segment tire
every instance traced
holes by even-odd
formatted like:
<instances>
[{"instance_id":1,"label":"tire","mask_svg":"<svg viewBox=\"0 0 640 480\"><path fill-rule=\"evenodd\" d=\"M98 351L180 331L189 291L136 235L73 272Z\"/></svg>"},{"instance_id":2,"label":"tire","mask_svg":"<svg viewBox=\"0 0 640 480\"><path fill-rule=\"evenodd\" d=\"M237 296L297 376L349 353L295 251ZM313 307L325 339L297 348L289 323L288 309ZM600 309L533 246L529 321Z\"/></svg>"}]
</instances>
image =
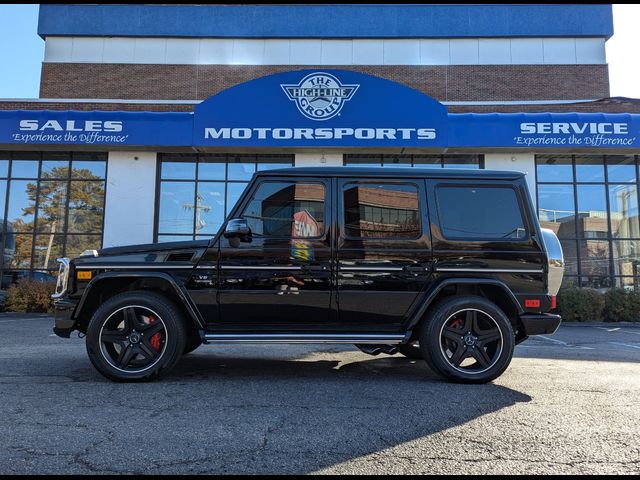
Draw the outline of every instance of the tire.
<instances>
[{"instance_id":1,"label":"tire","mask_svg":"<svg viewBox=\"0 0 640 480\"><path fill-rule=\"evenodd\" d=\"M95 368L105 377L115 381L124 382L146 381L154 379L174 366L185 349L187 335L183 318L175 304L163 296L153 292L141 291L121 293L109 299L96 310L91 319L87 330L86 345L88 356Z\"/></svg>"},{"instance_id":2,"label":"tire","mask_svg":"<svg viewBox=\"0 0 640 480\"><path fill-rule=\"evenodd\" d=\"M515 338L512 326L509 320L499 307L485 298L476 296L449 297L435 305L428 319L423 323L419 336L419 345L427 364L438 374L452 381L462 383L486 383L492 381L504 372L511 362L515 343Z\"/></svg>"},{"instance_id":3,"label":"tire","mask_svg":"<svg viewBox=\"0 0 640 480\"><path fill-rule=\"evenodd\" d=\"M417 341L413 341L409 343L403 344L397 346L398 352L408 358L413 359L423 359L423 356Z\"/></svg>"}]
</instances>

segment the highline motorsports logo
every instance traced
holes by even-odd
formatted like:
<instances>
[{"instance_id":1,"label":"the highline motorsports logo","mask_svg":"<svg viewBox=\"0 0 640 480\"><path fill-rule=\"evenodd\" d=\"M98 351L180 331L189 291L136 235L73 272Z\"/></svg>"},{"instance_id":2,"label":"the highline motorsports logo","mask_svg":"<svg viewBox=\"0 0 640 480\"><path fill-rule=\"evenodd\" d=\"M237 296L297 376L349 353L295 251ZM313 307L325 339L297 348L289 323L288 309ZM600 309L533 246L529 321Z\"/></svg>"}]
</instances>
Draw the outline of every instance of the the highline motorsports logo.
<instances>
[{"instance_id":1,"label":"the highline motorsports logo","mask_svg":"<svg viewBox=\"0 0 640 480\"><path fill-rule=\"evenodd\" d=\"M295 102L298 109L303 115L312 120L322 121L330 119L339 114L345 103L351 99L359 87L359 84L343 84L334 76L330 74L321 72L317 72L308 75L301 80L299 84L281 84L282 88L289 99Z\"/></svg>"}]
</instances>

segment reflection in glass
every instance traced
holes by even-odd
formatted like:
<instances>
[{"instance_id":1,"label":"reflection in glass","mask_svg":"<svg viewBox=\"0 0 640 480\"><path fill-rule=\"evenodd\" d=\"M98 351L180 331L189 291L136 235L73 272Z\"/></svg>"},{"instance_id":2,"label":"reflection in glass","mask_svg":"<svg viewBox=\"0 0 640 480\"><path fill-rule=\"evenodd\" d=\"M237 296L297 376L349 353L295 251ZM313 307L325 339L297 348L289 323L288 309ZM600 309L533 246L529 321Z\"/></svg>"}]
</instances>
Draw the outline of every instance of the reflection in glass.
<instances>
[{"instance_id":1,"label":"reflection in glass","mask_svg":"<svg viewBox=\"0 0 640 480\"><path fill-rule=\"evenodd\" d=\"M192 235L158 235L158 242L177 242L188 241L193 240Z\"/></svg>"},{"instance_id":2,"label":"reflection in glass","mask_svg":"<svg viewBox=\"0 0 640 480\"><path fill-rule=\"evenodd\" d=\"M444 164L444 168L451 168L474 169L480 169L480 160L478 155L455 155L452 154L443 156Z\"/></svg>"},{"instance_id":3,"label":"reflection in glass","mask_svg":"<svg viewBox=\"0 0 640 480\"><path fill-rule=\"evenodd\" d=\"M225 206L225 184L222 182L198 182L196 221L196 234L216 234L224 220L225 216L224 212Z\"/></svg>"},{"instance_id":4,"label":"reflection in glass","mask_svg":"<svg viewBox=\"0 0 640 480\"><path fill-rule=\"evenodd\" d=\"M565 275L578 275L578 270L577 245L576 240L566 240L562 239L560 241L562 249L565 262Z\"/></svg>"},{"instance_id":5,"label":"reflection in glass","mask_svg":"<svg viewBox=\"0 0 640 480\"><path fill-rule=\"evenodd\" d=\"M162 161L161 166L161 179L186 179L188 180L195 179L196 166L195 162L183 161L185 162L178 162Z\"/></svg>"},{"instance_id":6,"label":"reflection in glass","mask_svg":"<svg viewBox=\"0 0 640 480\"><path fill-rule=\"evenodd\" d=\"M66 251L65 256L72 258L78 257L86 250L101 249L101 235L68 235L67 238Z\"/></svg>"},{"instance_id":7,"label":"reflection in glass","mask_svg":"<svg viewBox=\"0 0 640 480\"><path fill-rule=\"evenodd\" d=\"M536 160L537 182L573 182L573 176L572 157L569 155L536 155Z\"/></svg>"},{"instance_id":8,"label":"reflection in glass","mask_svg":"<svg viewBox=\"0 0 640 480\"><path fill-rule=\"evenodd\" d=\"M237 156L229 155L228 172L228 180L250 180L256 168L256 156L243 156L239 155Z\"/></svg>"},{"instance_id":9,"label":"reflection in glass","mask_svg":"<svg viewBox=\"0 0 640 480\"><path fill-rule=\"evenodd\" d=\"M291 168L293 164L289 163L258 163L257 168L258 171L262 171L269 170L285 168Z\"/></svg>"},{"instance_id":10,"label":"reflection in glass","mask_svg":"<svg viewBox=\"0 0 640 480\"><path fill-rule=\"evenodd\" d=\"M12 165L11 176L14 178L38 178L38 160L13 160Z\"/></svg>"},{"instance_id":11,"label":"reflection in glass","mask_svg":"<svg viewBox=\"0 0 640 480\"><path fill-rule=\"evenodd\" d=\"M637 187L634 185L609 185L609 203L611 214L612 237L617 238L640 238L640 231L638 219L638 206Z\"/></svg>"},{"instance_id":12,"label":"reflection in glass","mask_svg":"<svg viewBox=\"0 0 640 480\"><path fill-rule=\"evenodd\" d=\"M623 182L636 182L636 174L635 157L631 155L607 155L607 166L608 180L610 183Z\"/></svg>"},{"instance_id":13,"label":"reflection in glass","mask_svg":"<svg viewBox=\"0 0 640 480\"><path fill-rule=\"evenodd\" d=\"M260 236L303 238L317 237L323 234L324 228L324 215L325 193L323 184L309 183L279 182L262 182L242 213L241 217L246 219L253 234Z\"/></svg>"},{"instance_id":14,"label":"reflection in glass","mask_svg":"<svg viewBox=\"0 0 640 480\"><path fill-rule=\"evenodd\" d=\"M0 153L0 177L6 178L8 175L9 163L8 156L3 156L1 152Z\"/></svg>"},{"instance_id":15,"label":"reflection in glass","mask_svg":"<svg viewBox=\"0 0 640 480\"><path fill-rule=\"evenodd\" d=\"M57 258L63 257L64 235L48 235L42 234L40 235L36 235L35 246L33 261L33 268L38 269L55 269L59 266L56 261Z\"/></svg>"},{"instance_id":16,"label":"reflection in glass","mask_svg":"<svg viewBox=\"0 0 640 480\"><path fill-rule=\"evenodd\" d=\"M103 215L103 207L105 191L105 181L77 181L75 180L71 182L71 189L69 202L68 223L67 231L73 233L98 233L102 231Z\"/></svg>"},{"instance_id":17,"label":"reflection in glass","mask_svg":"<svg viewBox=\"0 0 640 480\"><path fill-rule=\"evenodd\" d=\"M382 167L382 155L370 154L349 154L344 156L344 164L347 165L357 167Z\"/></svg>"},{"instance_id":18,"label":"reflection in glass","mask_svg":"<svg viewBox=\"0 0 640 480\"><path fill-rule=\"evenodd\" d=\"M31 264L31 257L33 236L29 234L21 235L23 234L8 234L7 239L8 245L14 246L14 250L11 255L7 255L8 250L5 246L5 251L4 266L10 268L30 268Z\"/></svg>"},{"instance_id":19,"label":"reflection in glass","mask_svg":"<svg viewBox=\"0 0 640 480\"><path fill-rule=\"evenodd\" d=\"M587 285L593 288L604 288L610 286L610 268L609 261L610 257L609 246L609 242L600 240L581 240L579 244L581 260L581 279L583 286Z\"/></svg>"},{"instance_id":20,"label":"reflection in glass","mask_svg":"<svg viewBox=\"0 0 640 480\"><path fill-rule=\"evenodd\" d=\"M413 155L413 161L414 167L419 168L442 168L442 159L440 155Z\"/></svg>"},{"instance_id":21,"label":"reflection in glass","mask_svg":"<svg viewBox=\"0 0 640 480\"><path fill-rule=\"evenodd\" d=\"M91 178L104 179L106 175L106 162L102 161L75 161L75 159L72 163L72 178Z\"/></svg>"},{"instance_id":22,"label":"reflection in glass","mask_svg":"<svg viewBox=\"0 0 640 480\"><path fill-rule=\"evenodd\" d=\"M593 239L608 238L608 216L606 204L605 185L577 185L578 232L578 235L583 238Z\"/></svg>"},{"instance_id":23,"label":"reflection in glass","mask_svg":"<svg viewBox=\"0 0 640 480\"><path fill-rule=\"evenodd\" d=\"M636 276L640 274L640 241L634 240L625 240L621 241L613 241L612 250L614 269L614 275L631 275Z\"/></svg>"},{"instance_id":24,"label":"reflection in glass","mask_svg":"<svg viewBox=\"0 0 640 480\"><path fill-rule=\"evenodd\" d=\"M226 211L226 216L230 213L244 191L246 187L247 183L228 183L227 186Z\"/></svg>"},{"instance_id":25,"label":"reflection in glass","mask_svg":"<svg viewBox=\"0 0 640 480\"><path fill-rule=\"evenodd\" d=\"M444 237L450 239L467 239L474 241L493 239L497 240L518 239L525 239L527 235L516 192L513 188L495 187L447 187L436 187L436 195L437 207L440 218L440 226Z\"/></svg>"},{"instance_id":26,"label":"reflection in glass","mask_svg":"<svg viewBox=\"0 0 640 480\"><path fill-rule=\"evenodd\" d=\"M8 180L0 180L0 225L5 222L4 221L6 195L7 181Z\"/></svg>"},{"instance_id":27,"label":"reflection in glass","mask_svg":"<svg viewBox=\"0 0 640 480\"><path fill-rule=\"evenodd\" d=\"M194 227L194 220L195 182L161 182L158 227L159 233L187 233L192 234Z\"/></svg>"},{"instance_id":28,"label":"reflection in glass","mask_svg":"<svg viewBox=\"0 0 640 480\"><path fill-rule=\"evenodd\" d=\"M41 178L64 178L68 177L69 171L69 162L60 160L46 160L42 162Z\"/></svg>"},{"instance_id":29,"label":"reflection in glass","mask_svg":"<svg viewBox=\"0 0 640 480\"><path fill-rule=\"evenodd\" d=\"M564 185L540 184L538 187L538 214L541 227L553 230L559 238L574 238L576 234L575 229L575 212L573 185Z\"/></svg>"},{"instance_id":30,"label":"reflection in glass","mask_svg":"<svg viewBox=\"0 0 640 480\"><path fill-rule=\"evenodd\" d=\"M257 158L258 163L257 168L258 171L268 170L280 168L289 168L293 166L293 156L289 155L258 155Z\"/></svg>"},{"instance_id":31,"label":"reflection in glass","mask_svg":"<svg viewBox=\"0 0 640 480\"><path fill-rule=\"evenodd\" d=\"M418 191L414 185L395 185L359 184L347 186L343 192L344 206L344 225L346 234L350 237L361 238L383 238L387 237L400 238L417 238L420 234L420 222L418 204Z\"/></svg>"},{"instance_id":32,"label":"reflection in glass","mask_svg":"<svg viewBox=\"0 0 640 480\"><path fill-rule=\"evenodd\" d=\"M637 290L640 288L639 281L638 277L614 277L614 287L619 288L623 288L627 290Z\"/></svg>"},{"instance_id":33,"label":"reflection in glass","mask_svg":"<svg viewBox=\"0 0 640 480\"><path fill-rule=\"evenodd\" d=\"M576 169L576 182L604 182L604 157L597 155L583 155L575 157Z\"/></svg>"},{"instance_id":34,"label":"reflection in glass","mask_svg":"<svg viewBox=\"0 0 640 480\"><path fill-rule=\"evenodd\" d=\"M226 160L227 156L223 154L216 155L217 154L201 155L199 160L198 171L198 180L215 180L224 181L225 179Z\"/></svg>"},{"instance_id":35,"label":"reflection in glass","mask_svg":"<svg viewBox=\"0 0 640 480\"><path fill-rule=\"evenodd\" d=\"M383 155L382 158L384 167L391 167L395 168L410 167L412 166L412 155Z\"/></svg>"},{"instance_id":36,"label":"reflection in glass","mask_svg":"<svg viewBox=\"0 0 640 480\"><path fill-rule=\"evenodd\" d=\"M67 199L67 189L68 183L65 179L64 181L41 181L38 202L38 231L48 233L60 233L64 231L65 214ZM98 201L102 201L101 197Z\"/></svg>"},{"instance_id":37,"label":"reflection in glass","mask_svg":"<svg viewBox=\"0 0 640 480\"><path fill-rule=\"evenodd\" d=\"M8 183L10 188L8 211L8 220L11 224L14 231L21 232L33 231L33 225L35 205L35 200L37 192L37 181L21 180L12 180Z\"/></svg>"},{"instance_id":38,"label":"reflection in glass","mask_svg":"<svg viewBox=\"0 0 640 480\"><path fill-rule=\"evenodd\" d=\"M575 288L579 286L578 279L578 277L567 276L568 275L564 274L560 289L560 290L568 288Z\"/></svg>"}]
</instances>

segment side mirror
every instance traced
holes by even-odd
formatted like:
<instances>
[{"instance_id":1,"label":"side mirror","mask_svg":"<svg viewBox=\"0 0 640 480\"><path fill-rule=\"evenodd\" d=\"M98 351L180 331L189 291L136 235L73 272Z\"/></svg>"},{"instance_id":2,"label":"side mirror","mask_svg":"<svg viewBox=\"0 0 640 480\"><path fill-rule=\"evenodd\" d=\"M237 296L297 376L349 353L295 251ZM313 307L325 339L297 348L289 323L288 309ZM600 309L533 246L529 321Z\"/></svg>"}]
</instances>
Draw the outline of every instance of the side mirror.
<instances>
[{"instance_id":1,"label":"side mirror","mask_svg":"<svg viewBox=\"0 0 640 480\"><path fill-rule=\"evenodd\" d=\"M235 219L230 219L227 224L225 228L224 234L223 234L225 238L229 239L232 246L237 246L236 243L243 242L251 242L251 230L248 225L246 220L242 218L237 218Z\"/></svg>"}]
</instances>

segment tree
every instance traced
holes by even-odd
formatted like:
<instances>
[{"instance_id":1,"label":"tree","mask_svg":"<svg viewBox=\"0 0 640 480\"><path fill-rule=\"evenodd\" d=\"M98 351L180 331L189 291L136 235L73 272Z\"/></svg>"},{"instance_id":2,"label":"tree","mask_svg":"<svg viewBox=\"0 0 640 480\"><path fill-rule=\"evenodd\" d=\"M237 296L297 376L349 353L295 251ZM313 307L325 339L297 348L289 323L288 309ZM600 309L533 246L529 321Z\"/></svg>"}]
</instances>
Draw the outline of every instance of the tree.
<instances>
[{"instance_id":1,"label":"tree","mask_svg":"<svg viewBox=\"0 0 640 480\"><path fill-rule=\"evenodd\" d=\"M56 257L61 255L63 237L56 234L73 233L100 233L102 229L103 207L105 190L104 183L88 169L73 169L69 190L68 167L56 167L41 176L39 196L37 182L28 183L26 191L29 204L23 211L23 217L32 216L33 220L26 222L21 218L14 219L12 223L13 230L19 232L30 232L34 230L35 217L37 212L36 255L42 255L42 262L36 262L45 269ZM33 237L29 234L23 236L18 234L16 238L16 248L12 264L16 268L28 268L32 247ZM82 242L87 237L77 236L73 246L74 251L83 249ZM65 229L65 217L68 194L69 198L68 222Z\"/></svg>"}]
</instances>

